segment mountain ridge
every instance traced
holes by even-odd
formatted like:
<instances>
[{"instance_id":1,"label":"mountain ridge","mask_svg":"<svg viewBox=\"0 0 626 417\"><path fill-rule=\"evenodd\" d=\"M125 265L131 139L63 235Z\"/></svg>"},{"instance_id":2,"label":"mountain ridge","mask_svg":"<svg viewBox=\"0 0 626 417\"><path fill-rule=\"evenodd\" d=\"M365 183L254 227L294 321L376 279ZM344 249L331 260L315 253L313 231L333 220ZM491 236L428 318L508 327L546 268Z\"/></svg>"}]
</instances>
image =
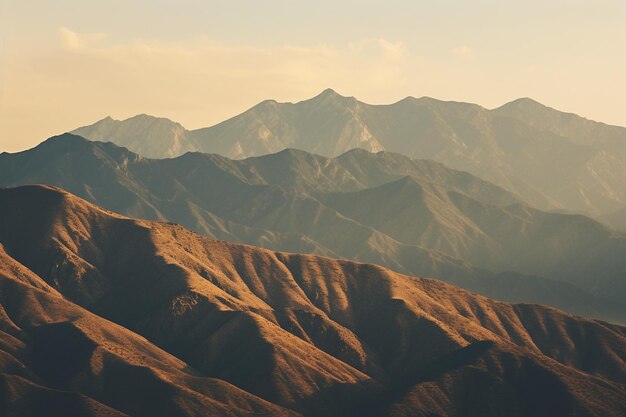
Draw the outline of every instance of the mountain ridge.
<instances>
[{"instance_id":1,"label":"mountain ridge","mask_svg":"<svg viewBox=\"0 0 626 417\"><path fill-rule=\"evenodd\" d=\"M561 209L601 216L626 207L626 128L595 122L570 113L564 113L527 98L519 99L490 110L476 104L433 99L408 97L392 104L370 105L327 89L313 98L293 103L280 103L274 100L266 100L238 115L207 128L188 130L173 122L167 128L150 130L144 126L140 133L131 119L117 122L119 126L106 132L98 128L83 127L73 132L94 140L111 140L141 154L153 157L173 157L188 151L216 153L237 159L274 153L286 148L297 148L325 156L337 156L352 148L361 148L374 152L385 150L416 158L431 159L489 180L519 195L533 205L543 209Z\"/></svg>"},{"instance_id":2,"label":"mountain ridge","mask_svg":"<svg viewBox=\"0 0 626 417\"><path fill-rule=\"evenodd\" d=\"M598 283L617 282L618 261L619 239L611 243L610 233L594 226L596 243L581 250L571 246L571 236L586 236L580 233L592 221L563 215L551 215L525 208L513 209L507 207L518 201L515 196L496 186L465 173L449 169L435 162L414 160L390 153L369 154L364 151L351 151L337 158L325 158L298 151L284 151L279 154L239 161L216 155L193 153L174 159L151 160L109 143L91 142L76 136L68 135L50 139L30 151L0 156L0 187L46 182L61 187L118 213L149 219L174 221L208 236L290 252L305 252L382 264L396 271L440 278L495 298L511 301L530 301L550 304L585 315L624 323L625 313L618 305L590 292L598 290L582 270L595 268L604 259L614 259L605 265L603 275L593 274ZM401 228L393 227L394 215L388 216L390 228L383 232L367 212L357 215L344 207L333 193L365 193L377 187L388 187L409 174L428 191L426 200L408 199L405 204L410 221ZM556 247L567 245L569 252L550 265L537 258L528 260L524 273L507 272L515 269L516 251L529 252L531 247L498 246L508 241L510 234L524 236L520 231L550 216L569 226L568 235L551 234ZM485 255L487 249L499 252L506 249L509 264L498 273L476 266L476 262L488 265L494 257ZM524 244L530 245L537 256L555 250L551 245L541 247L530 234ZM432 236L434 230L444 230L449 242L420 239L420 235ZM540 265L542 271L561 271L559 278L570 283L555 281L532 265ZM374 199L374 205L403 195L397 192ZM491 218L505 219L510 231L495 224ZM460 224L476 232L468 233L455 226ZM472 198L451 198L459 192ZM424 235L418 227L426 227L431 231ZM621 294L616 286L607 293ZM486 246L473 236L481 236ZM584 254L591 247L593 255ZM436 205L446 209L440 212Z\"/></svg>"},{"instance_id":3,"label":"mountain ridge","mask_svg":"<svg viewBox=\"0 0 626 417\"><path fill-rule=\"evenodd\" d=\"M0 350L14 352L21 367L19 377L46 389L67 390L95 399L115 414L200 415L210 407L214 415L356 416L427 415L460 415L460 409L483 415L619 416L626 407L625 327L579 318L547 307L496 302L438 281L404 276L377 266L306 255L280 253L207 239L174 224L131 219L106 211L53 186L29 186L0 190L0 285L1 327L26 341L19 345L4 330L0 332ZM35 404L32 391L10 396L3 407L27 409ZM40 367L22 346L56 359L57 368ZM106 389L120 385L119 375L133 375L133 390L125 395ZM457 390L463 385L476 388L477 401ZM10 356L0 355L0 369L5 370ZM72 355L58 353L61 346L71 349ZM92 407L85 414L102 415ZM220 409L219 399L231 405ZM581 354L581 347L595 356ZM157 391L163 382L169 388Z\"/></svg>"}]
</instances>

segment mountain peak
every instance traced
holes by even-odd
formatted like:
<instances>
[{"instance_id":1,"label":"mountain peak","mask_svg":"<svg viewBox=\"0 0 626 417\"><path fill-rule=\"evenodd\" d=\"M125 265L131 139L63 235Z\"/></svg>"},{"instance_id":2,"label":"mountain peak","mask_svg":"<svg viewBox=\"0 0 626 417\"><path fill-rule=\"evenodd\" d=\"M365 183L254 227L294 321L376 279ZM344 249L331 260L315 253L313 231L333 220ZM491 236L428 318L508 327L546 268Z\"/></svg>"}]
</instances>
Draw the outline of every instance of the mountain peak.
<instances>
[{"instance_id":1,"label":"mountain peak","mask_svg":"<svg viewBox=\"0 0 626 417\"><path fill-rule=\"evenodd\" d=\"M89 139L94 140L102 139L99 137L95 138L89 137L92 130L96 129L97 131L102 132L106 131L110 134L109 130L114 129L118 129L121 127L134 126L146 128L149 125L158 124L170 126L174 126L178 128L184 129L180 124L167 118L154 116L143 113L126 118L122 120L115 119L110 116L107 116L93 124L80 127L72 131L72 133L76 133Z\"/></svg>"},{"instance_id":2,"label":"mountain peak","mask_svg":"<svg viewBox=\"0 0 626 417\"><path fill-rule=\"evenodd\" d=\"M407 96L399 100L392 104L395 104L410 103L418 101L418 100L416 97L412 96Z\"/></svg>"},{"instance_id":3,"label":"mountain peak","mask_svg":"<svg viewBox=\"0 0 626 417\"><path fill-rule=\"evenodd\" d=\"M531 98L527 97L521 97L505 104L497 109L504 109L508 108L510 109L514 108L519 109L529 109L533 108L544 109L548 107L539 102Z\"/></svg>"},{"instance_id":4,"label":"mountain peak","mask_svg":"<svg viewBox=\"0 0 626 417\"><path fill-rule=\"evenodd\" d=\"M382 185L381 188L387 186L391 188L400 188L406 190L417 190L422 191L422 186L416 178L410 175L405 175L398 179Z\"/></svg>"},{"instance_id":5,"label":"mountain peak","mask_svg":"<svg viewBox=\"0 0 626 417\"><path fill-rule=\"evenodd\" d=\"M319 94L311 99L309 101L324 102L331 100L336 101L353 100L357 100L353 97L344 96L338 93L334 90L328 87Z\"/></svg>"},{"instance_id":6,"label":"mountain peak","mask_svg":"<svg viewBox=\"0 0 626 417\"><path fill-rule=\"evenodd\" d=\"M51 137L37 145L33 150L38 150L47 158L52 158L56 156L62 156L71 153L78 153L85 157L86 153L103 152L113 158L121 157L125 158L140 159L140 156L123 147L121 147L110 141L101 141L95 142L78 135L69 132L63 134Z\"/></svg>"},{"instance_id":7,"label":"mountain peak","mask_svg":"<svg viewBox=\"0 0 626 417\"><path fill-rule=\"evenodd\" d=\"M322 91L319 95L320 96L338 96L343 97L331 88L326 88L326 89Z\"/></svg>"},{"instance_id":8,"label":"mountain peak","mask_svg":"<svg viewBox=\"0 0 626 417\"><path fill-rule=\"evenodd\" d=\"M105 125L108 126L117 122L119 121L115 119L110 116L107 116L103 118L98 120L92 125L89 126L101 126Z\"/></svg>"},{"instance_id":9,"label":"mountain peak","mask_svg":"<svg viewBox=\"0 0 626 417\"><path fill-rule=\"evenodd\" d=\"M125 120L140 119L158 119L158 117L154 116L144 113L140 113Z\"/></svg>"},{"instance_id":10,"label":"mountain peak","mask_svg":"<svg viewBox=\"0 0 626 417\"><path fill-rule=\"evenodd\" d=\"M354 156L360 157L361 156L370 156L384 151L376 152L372 152L366 149L360 148L353 148L347 150L341 154L336 157L339 159Z\"/></svg>"},{"instance_id":11,"label":"mountain peak","mask_svg":"<svg viewBox=\"0 0 626 417\"><path fill-rule=\"evenodd\" d=\"M179 123L165 117L154 116L149 114L141 113L126 119L122 122L143 122L147 123L156 122L164 122L168 124L176 125L180 126Z\"/></svg>"},{"instance_id":12,"label":"mountain peak","mask_svg":"<svg viewBox=\"0 0 626 417\"><path fill-rule=\"evenodd\" d=\"M38 145L39 146L46 144L64 144L64 146L74 146L77 144L88 144L92 142L79 135L73 133L67 132L62 134L50 137Z\"/></svg>"}]
</instances>

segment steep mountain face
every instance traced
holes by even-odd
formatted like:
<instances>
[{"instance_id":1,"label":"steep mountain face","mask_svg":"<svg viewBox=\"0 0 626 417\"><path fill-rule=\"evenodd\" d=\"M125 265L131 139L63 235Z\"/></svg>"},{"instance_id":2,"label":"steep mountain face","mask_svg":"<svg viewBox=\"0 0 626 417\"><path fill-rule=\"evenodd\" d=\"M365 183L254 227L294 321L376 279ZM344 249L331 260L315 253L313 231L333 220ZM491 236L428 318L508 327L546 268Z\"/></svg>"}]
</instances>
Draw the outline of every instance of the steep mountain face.
<instances>
[{"instance_id":1,"label":"steep mountain face","mask_svg":"<svg viewBox=\"0 0 626 417\"><path fill-rule=\"evenodd\" d=\"M624 299L624 237L582 216L545 213L523 205L511 194L496 186L465 173L449 169L437 163L415 160L388 153L373 154L357 149L336 158L327 158L290 150L267 156L237 161L214 155L191 153L175 159L149 160L109 143L91 142L70 134L50 139L32 150L0 157L0 185L5 187L46 182L61 187L118 213L150 219L173 221L210 237L260 246L281 251L318 254L380 264L402 273L435 277L500 300L549 304L574 313L621 323L626 322Z\"/></svg>"},{"instance_id":2,"label":"steep mountain face","mask_svg":"<svg viewBox=\"0 0 626 417\"><path fill-rule=\"evenodd\" d=\"M500 271L508 269L546 276L579 285L589 290L594 287L597 295L608 296L623 285L620 261L615 265L616 253L626 253L626 236L621 233L613 232L602 225L583 216L548 213L518 203L501 207L482 203L463 194L432 184L419 182L408 177L390 183L356 192L327 194L320 198L323 202L343 215L365 225L372 227L401 242L433 249L489 269ZM607 275L600 270L613 268L608 265L614 265L616 269ZM591 273L595 278L589 280Z\"/></svg>"},{"instance_id":3,"label":"steep mountain face","mask_svg":"<svg viewBox=\"0 0 626 417\"><path fill-rule=\"evenodd\" d=\"M522 196L524 200L541 209L559 209L599 216L624 208L626 202L626 128L605 125L546 107L529 99L520 99L494 110L489 110L474 104L441 101L425 97L418 99L410 97L390 105L370 105L349 97L343 97L331 90L326 90L318 96L298 103L278 103L269 99L239 115L212 127L184 132L179 140L169 131L161 139L145 138L145 133L135 134L134 119L114 123L125 128L115 129L108 137L97 124L79 129L74 132L91 140L110 140L143 155L158 157L172 157L188 150L216 153L237 159L277 152L287 148L296 148L326 156L337 156L353 148L360 148L373 152L384 150L415 158L431 159L484 178ZM173 151L172 143L187 144ZM150 147L149 153L142 153L141 145ZM158 141L167 144L161 148Z\"/></svg>"},{"instance_id":4,"label":"steep mountain face","mask_svg":"<svg viewBox=\"0 0 626 417\"><path fill-rule=\"evenodd\" d=\"M115 120L110 117L101 120L92 125L79 128L73 131L78 135L98 141L110 141L127 148L146 157L161 158L175 157L190 151L197 151L198 149L189 139L187 130L178 123L165 118L158 118L143 114L121 121Z\"/></svg>"},{"instance_id":5,"label":"steep mountain face","mask_svg":"<svg viewBox=\"0 0 626 417\"><path fill-rule=\"evenodd\" d=\"M231 417L274 416L295 417L299 414L270 403L218 378L207 377L181 360L138 335L71 302L52 286L59 276L45 275L51 285L6 253L4 239L0 249L0 413L4 416L104 416L226 416ZM32 236L42 241L46 236Z\"/></svg>"},{"instance_id":6,"label":"steep mountain face","mask_svg":"<svg viewBox=\"0 0 626 417\"><path fill-rule=\"evenodd\" d=\"M133 220L96 207L61 190L43 185L0 190L0 366L2 410L6 415L56 415L59 406L75 415L356 416L622 416L626 411L626 328L572 316L547 307L499 303L438 281L404 276L376 266L307 255L287 254L207 239L174 224Z\"/></svg>"},{"instance_id":7,"label":"steep mountain face","mask_svg":"<svg viewBox=\"0 0 626 417\"><path fill-rule=\"evenodd\" d=\"M276 152L286 148L298 148L318 154L333 156L354 148L360 148L373 152L384 150L383 146L369 131L360 113L362 104L352 97L343 97L330 90L325 90L322 94L311 100L304 101L295 105L276 102L272 100L264 101L241 115L209 128L194 130L191 134L203 151L210 151L234 158L242 158Z\"/></svg>"},{"instance_id":8,"label":"steep mountain face","mask_svg":"<svg viewBox=\"0 0 626 417\"><path fill-rule=\"evenodd\" d=\"M579 144L605 149L622 159L626 156L626 130L622 127L609 125L589 120L572 113L566 113L558 111L528 98L522 98L506 104L494 110L495 113L517 119L544 131L548 131L571 140Z\"/></svg>"}]
</instances>

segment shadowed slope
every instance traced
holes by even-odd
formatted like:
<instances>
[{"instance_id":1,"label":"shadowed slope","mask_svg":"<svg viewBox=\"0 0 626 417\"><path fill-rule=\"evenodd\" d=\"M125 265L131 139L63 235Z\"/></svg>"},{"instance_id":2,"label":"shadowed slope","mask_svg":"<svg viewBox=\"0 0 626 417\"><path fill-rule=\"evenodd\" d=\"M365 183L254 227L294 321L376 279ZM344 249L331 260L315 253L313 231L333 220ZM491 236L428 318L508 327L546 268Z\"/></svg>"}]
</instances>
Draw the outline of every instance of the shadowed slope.
<instances>
[{"instance_id":1,"label":"shadowed slope","mask_svg":"<svg viewBox=\"0 0 626 417\"><path fill-rule=\"evenodd\" d=\"M620 271L626 268L619 253L626 253L626 239L623 233L615 232L584 216L544 212L518 203L502 207L485 204L462 194L431 183L420 182L408 177L381 186L357 192L328 194L319 198L327 205L349 218L380 231L404 244L416 245L439 251L482 267L497 271L512 270L549 277L574 284L601 297L617 299L613 294L626 294L626 281Z\"/></svg>"},{"instance_id":2,"label":"shadowed slope","mask_svg":"<svg viewBox=\"0 0 626 417\"><path fill-rule=\"evenodd\" d=\"M435 162L414 160L390 153L372 154L362 150L353 150L337 158L325 158L301 151L287 150L274 155L237 161L214 155L190 153L176 159L158 160L146 159L109 143L91 142L69 134L50 139L32 150L0 156L0 185L6 186L44 182L63 187L90 201L122 214L151 219L174 221L210 237L261 246L276 250L312 253L381 264L399 272L436 277L485 295L507 301L545 303L580 314L626 323L626 311L615 304L623 299L620 246L623 238L582 217L548 214L520 205L515 196L494 185L462 172L449 169ZM510 272L494 274L472 265L499 271L518 271L535 277ZM616 302L608 303L599 297L613 296ZM560 278L569 284L539 277Z\"/></svg>"},{"instance_id":3,"label":"shadowed slope","mask_svg":"<svg viewBox=\"0 0 626 417\"><path fill-rule=\"evenodd\" d=\"M273 405L220 380L206 377L183 362L148 342L144 338L89 312L65 299L36 275L15 261L0 248L0 409L5 416L127 416L169 416L173 415L204 416L208 414L218 416L295 416L296 414Z\"/></svg>"},{"instance_id":4,"label":"shadowed slope","mask_svg":"<svg viewBox=\"0 0 626 417\"><path fill-rule=\"evenodd\" d=\"M307 415L459 415L461 409L473 415L560 415L619 416L626 410L626 329L572 316L547 307L499 303L443 283L404 276L376 266L313 256L278 253L206 239L175 225L133 220L113 214L55 188L34 186L0 191L0 241L4 248L3 287L19 287L48 300L42 316L30 316L40 308L17 308L11 292L3 290L2 305L7 314L2 322L14 339L32 319L52 323L30 336L46 341L47 355L53 355L56 337L75 341L74 368L50 369L53 363L27 362L26 369L49 375L52 384L76 387L75 370L98 350L102 340L133 340L134 335L120 328L123 336L107 328L120 329L70 303L78 304L149 339L132 341L137 350L153 352L143 362L178 387L199 389L189 373L221 378L258 396ZM79 379L88 386L109 373L85 373ZM482 401L475 401L458 387L474 387L481 392ZM84 311L85 319L45 319L53 314L74 316ZM192 369L155 347L150 348L149 341L186 362ZM155 393L160 384L139 383ZM41 305L41 301L27 301L24 306ZM191 407L184 415L194 415Z\"/></svg>"}]
</instances>

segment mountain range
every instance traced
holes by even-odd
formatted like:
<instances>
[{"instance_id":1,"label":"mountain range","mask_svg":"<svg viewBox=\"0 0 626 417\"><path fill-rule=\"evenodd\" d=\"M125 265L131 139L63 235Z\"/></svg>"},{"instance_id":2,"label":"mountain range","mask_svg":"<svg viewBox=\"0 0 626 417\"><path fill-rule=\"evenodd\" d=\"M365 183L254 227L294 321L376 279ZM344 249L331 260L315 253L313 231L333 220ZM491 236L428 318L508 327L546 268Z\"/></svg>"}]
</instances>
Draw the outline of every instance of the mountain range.
<instances>
[{"instance_id":1,"label":"mountain range","mask_svg":"<svg viewBox=\"0 0 626 417\"><path fill-rule=\"evenodd\" d=\"M290 252L309 253L380 264L401 273L435 277L500 300L548 304L574 313L621 323L626 323L624 299L626 288L623 272L626 268L626 237L584 216L545 212L528 206L516 195L468 173L451 169L432 161L412 159L388 152L373 153L356 149L335 158L327 158L302 151L288 150L266 156L236 160L213 154L189 153L177 158L159 160L147 159L111 143L92 142L71 134L65 134L48 140L28 151L0 155L0 187L11 187L28 184L45 183L61 187L107 209L129 216L175 222L210 237Z\"/></svg>"},{"instance_id":2,"label":"mountain range","mask_svg":"<svg viewBox=\"0 0 626 417\"><path fill-rule=\"evenodd\" d=\"M73 133L92 140L113 142L147 157L162 158L179 156L188 151L215 153L237 159L277 152L290 147L329 157L338 156L351 149L360 148L373 152L388 151L415 158L431 159L456 169L467 171L513 192L535 207L546 210L561 210L584 213L598 218L626 208L626 128L591 121L573 114L560 112L527 98L519 99L492 110L474 104L408 97L391 105L370 105L327 89L314 98L296 103L279 103L273 100L267 100L230 119L211 127L188 131L179 124L163 118L141 115L122 121L106 118L92 125L76 129Z\"/></svg>"},{"instance_id":3,"label":"mountain range","mask_svg":"<svg viewBox=\"0 0 626 417\"><path fill-rule=\"evenodd\" d=\"M578 317L544 306L497 302L439 281L402 275L378 266L317 256L284 253L208 239L175 224L131 219L95 206L60 189L45 185L0 189L0 409L6 415L35 416L311 416L418 416L578 416L617 417L626 414L626 328ZM112 145L93 144L96 153ZM103 188L84 186L97 195ZM115 147L120 158L128 151Z\"/></svg>"}]
</instances>

